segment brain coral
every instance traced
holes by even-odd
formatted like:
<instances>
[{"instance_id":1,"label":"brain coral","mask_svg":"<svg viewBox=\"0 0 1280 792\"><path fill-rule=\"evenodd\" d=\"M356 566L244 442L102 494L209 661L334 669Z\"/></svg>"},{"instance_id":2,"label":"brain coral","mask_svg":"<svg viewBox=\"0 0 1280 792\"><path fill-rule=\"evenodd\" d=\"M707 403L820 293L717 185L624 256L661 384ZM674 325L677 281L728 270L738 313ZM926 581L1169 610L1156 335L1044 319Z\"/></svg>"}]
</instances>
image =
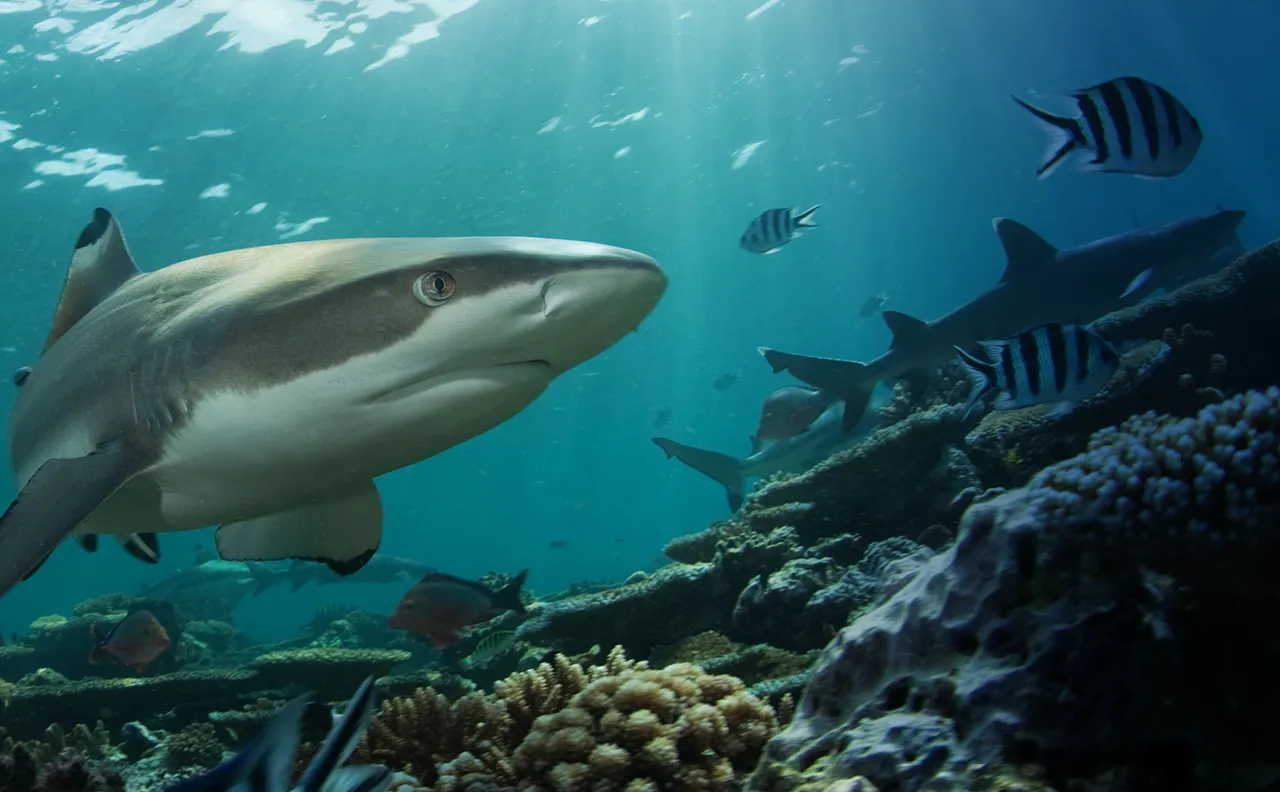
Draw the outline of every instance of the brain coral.
<instances>
[{"instance_id":1,"label":"brain coral","mask_svg":"<svg viewBox=\"0 0 1280 792\"><path fill-rule=\"evenodd\" d=\"M511 758L524 789L550 789L560 792L628 790L723 790L733 788L736 775L750 770L777 726L772 708L747 692L738 678L707 674L695 666L681 663L657 671L638 665L621 673L592 681L558 713L541 716Z\"/></svg>"}]
</instances>

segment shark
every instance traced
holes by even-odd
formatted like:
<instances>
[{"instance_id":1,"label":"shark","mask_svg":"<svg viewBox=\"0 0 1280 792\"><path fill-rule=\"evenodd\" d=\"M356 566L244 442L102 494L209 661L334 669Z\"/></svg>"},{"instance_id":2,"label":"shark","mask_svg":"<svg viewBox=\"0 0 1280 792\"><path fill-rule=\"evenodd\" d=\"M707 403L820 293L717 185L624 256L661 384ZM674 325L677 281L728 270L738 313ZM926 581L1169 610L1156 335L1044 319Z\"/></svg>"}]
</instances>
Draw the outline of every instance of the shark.
<instances>
[{"instance_id":1,"label":"shark","mask_svg":"<svg viewBox=\"0 0 1280 792\"><path fill-rule=\"evenodd\" d=\"M341 582L356 583L399 583L414 582L426 575L437 571L433 566L411 559L378 553L356 572L349 575L339 575L325 565L302 561L295 561L287 569L272 569L260 564L252 564L249 569L255 586L254 595L258 594L278 583L289 582L290 592L296 592L308 583L323 585Z\"/></svg>"},{"instance_id":2,"label":"shark","mask_svg":"<svg viewBox=\"0 0 1280 792\"><path fill-rule=\"evenodd\" d=\"M737 458L723 453L694 447L664 437L653 437L651 441L663 451L668 459L674 458L724 486L730 511L735 512L743 505L748 484L752 479L763 478L779 472L802 472L821 462L836 451L853 444L862 437L862 432L848 432L843 429L845 402L835 401L805 431L791 437L769 440L753 439L753 451L747 458Z\"/></svg>"},{"instance_id":3,"label":"shark","mask_svg":"<svg viewBox=\"0 0 1280 792\"><path fill-rule=\"evenodd\" d=\"M340 574L355 572L373 556L382 538L382 504L374 479L447 450L506 421L540 396L556 377L599 354L632 332L656 307L668 284L662 268L645 254L591 242L520 237L364 238L308 241L224 251L143 273L137 268L116 218L100 207L79 235L44 348L17 392L10 423L10 455L19 493L0 518L0 596L31 574L69 534L147 535L216 526L215 547L224 560L322 560Z\"/></svg>"},{"instance_id":4,"label":"shark","mask_svg":"<svg viewBox=\"0 0 1280 792\"><path fill-rule=\"evenodd\" d=\"M776 374L785 371L804 383L837 394L844 400L843 429L850 430L862 418L874 385L893 378L920 382L930 369L955 357L955 347L973 349L982 340L1012 336L1034 325L1049 322L1087 324L1106 314L1139 301L1205 265L1220 249L1239 244L1237 229L1247 213L1237 210L1222 210L1215 213L1129 231L1072 248L1058 249L1026 226L1008 218L996 218L992 223L1004 250L1007 265L998 283L940 318L928 322L901 312L885 311L881 314L893 337L888 351L868 362L800 355L760 346L759 350Z\"/></svg>"}]
</instances>

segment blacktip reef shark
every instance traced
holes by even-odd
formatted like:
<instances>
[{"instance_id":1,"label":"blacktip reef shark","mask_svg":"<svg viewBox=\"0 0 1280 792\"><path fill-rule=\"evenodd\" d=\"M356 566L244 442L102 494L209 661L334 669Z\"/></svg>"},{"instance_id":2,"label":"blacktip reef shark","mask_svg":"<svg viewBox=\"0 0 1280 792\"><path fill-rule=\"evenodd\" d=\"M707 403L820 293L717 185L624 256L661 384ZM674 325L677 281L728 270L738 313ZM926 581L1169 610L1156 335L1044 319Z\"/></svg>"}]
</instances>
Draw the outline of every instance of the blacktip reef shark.
<instances>
[{"instance_id":1,"label":"blacktip reef shark","mask_svg":"<svg viewBox=\"0 0 1280 792\"><path fill-rule=\"evenodd\" d=\"M440 453L505 421L540 395L555 377L605 350L633 330L656 307L668 280L656 262L640 253L586 242L511 237L363 239L311 241L236 250L191 259L145 274L138 271L113 216L99 208L79 238L44 351L18 391L10 426L10 453L20 493L0 519L0 595L30 574L67 534L149 534L219 525L215 538L219 555L226 560L316 559L342 573L358 570L380 544L383 508L373 478Z\"/></svg>"},{"instance_id":2,"label":"blacktip reef shark","mask_svg":"<svg viewBox=\"0 0 1280 792\"><path fill-rule=\"evenodd\" d=\"M721 484L725 489L730 510L736 512L744 501L748 483L753 479L766 477L779 472L802 472L821 462L834 452L857 441L863 433L843 431L842 426L845 403L838 400L832 404L803 432L791 437L761 441L753 438L752 454L744 459L713 451L689 446L667 438L653 436L652 440L669 458L674 458Z\"/></svg>"},{"instance_id":3,"label":"blacktip reef shark","mask_svg":"<svg viewBox=\"0 0 1280 792\"><path fill-rule=\"evenodd\" d=\"M776 374L784 370L808 385L840 394L845 401L844 429L851 429L863 415L873 386L883 380L920 378L930 368L955 357L954 347L971 348L980 340L1012 336L1033 325L1051 322L1085 324L1122 307L1135 303L1205 263L1227 245L1238 244L1236 230L1246 212L1230 210L1126 232L1073 248L1059 250L1025 226L1004 217L992 221L1007 256L1007 266L998 284L942 317L929 323L901 312L885 311L882 315L893 336L889 351L868 362L805 356L764 347L758 348Z\"/></svg>"}]
</instances>

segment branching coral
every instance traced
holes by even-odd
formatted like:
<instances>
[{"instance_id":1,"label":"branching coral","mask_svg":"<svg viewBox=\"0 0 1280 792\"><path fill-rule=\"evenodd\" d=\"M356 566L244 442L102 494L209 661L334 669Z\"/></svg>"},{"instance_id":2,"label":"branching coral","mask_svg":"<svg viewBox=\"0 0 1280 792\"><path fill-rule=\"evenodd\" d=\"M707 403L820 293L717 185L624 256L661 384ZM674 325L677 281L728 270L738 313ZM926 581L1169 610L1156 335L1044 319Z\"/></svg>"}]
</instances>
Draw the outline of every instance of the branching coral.
<instances>
[{"instance_id":1,"label":"branching coral","mask_svg":"<svg viewBox=\"0 0 1280 792\"><path fill-rule=\"evenodd\" d=\"M190 767L207 768L218 764L222 759L224 747L218 739L215 727L210 723L192 723L169 737L167 744L166 763L173 769Z\"/></svg>"}]
</instances>

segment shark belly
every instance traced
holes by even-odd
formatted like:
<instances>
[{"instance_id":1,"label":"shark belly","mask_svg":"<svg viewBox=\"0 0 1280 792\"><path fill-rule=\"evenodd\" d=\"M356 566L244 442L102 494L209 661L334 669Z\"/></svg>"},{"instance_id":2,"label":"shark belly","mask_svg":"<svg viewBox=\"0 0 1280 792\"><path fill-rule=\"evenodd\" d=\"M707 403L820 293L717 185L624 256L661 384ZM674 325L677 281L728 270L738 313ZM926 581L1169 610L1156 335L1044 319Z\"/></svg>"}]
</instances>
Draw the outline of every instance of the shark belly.
<instances>
[{"instance_id":1,"label":"shark belly","mask_svg":"<svg viewBox=\"0 0 1280 792\"><path fill-rule=\"evenodd\" d=\"M553 376L548 366L536 362L459 371L398 387L367 360L316 372L270 387L251 390L222 390L202 396L182 425L164 438L159 458L80 526L80 532L114 533L144 522L152 532L186 530L264 516L319 500L338 488L367 483L378 476L435 455L507 420L542 393Z\"/></svg>"}]
</instances>

